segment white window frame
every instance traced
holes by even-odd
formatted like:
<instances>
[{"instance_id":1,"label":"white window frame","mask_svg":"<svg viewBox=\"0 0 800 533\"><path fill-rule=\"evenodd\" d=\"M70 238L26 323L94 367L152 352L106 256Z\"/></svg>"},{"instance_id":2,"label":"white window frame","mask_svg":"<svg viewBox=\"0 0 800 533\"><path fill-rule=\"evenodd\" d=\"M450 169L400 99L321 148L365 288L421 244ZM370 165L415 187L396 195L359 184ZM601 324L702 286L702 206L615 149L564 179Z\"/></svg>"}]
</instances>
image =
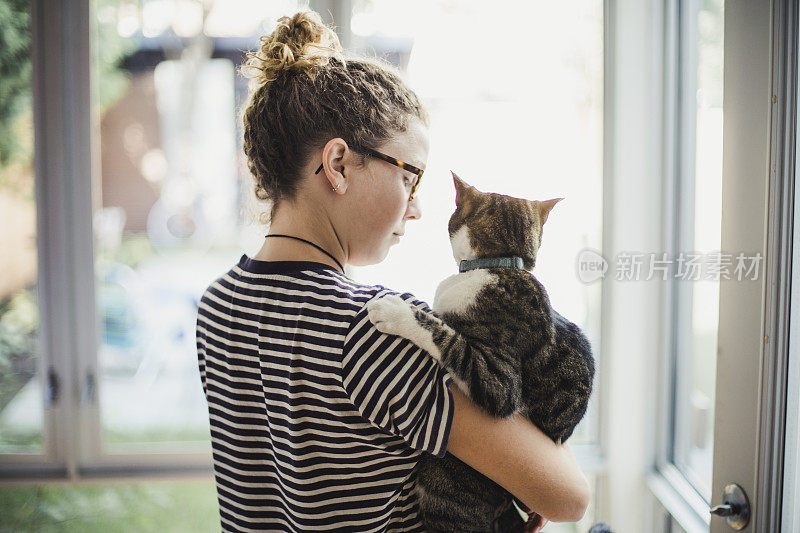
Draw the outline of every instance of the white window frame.
<instances>
[{"instance_id":1,"label":"white window frame","mask_svg":"<svg viewBox=\"0 0 800 533\"><path fill-rule=\"evenodd\" d=\"M673 256L681 251L692 250L694 230L695 196L696 107L694 103L697 74L697 64L693 54L687 54L686 50L697 45L693 25L696 21L696 1L668 0L663 3L662 18L662 77L661 108L663 112L661 151L663 250ZM678 417L687 410L689 365L692 361L682 354L692 353L686 347L691 345L692 285L671 279L663 283L660 297L661 341L659 349L656 418L657 424L653 446L653 466L647 475L647 485L652 495L672 518L667 523L677 523L687 533L707 532L710 525L709 504L680 469L672 461L673 449L680 447L675 443ZM660 512L651 521L652 526L665 523ZM694 7L689 15L679 10Z\"/></svg>"},{"instance_id":2,"label":"white window frame","mask_svg":"<svg viewBox=\"0 0 800 533\"><path fill-rule=\"evenodd\" d=\"M659 125L663 123L664 9L660 0L606 0L604 129L603 254L609 263L621 252L664 251L662 227L641 222L662 218L663 134ZM644 481L653 470L658 428L655 412L664 404L658 398L660 366L659 342L663 332L661 303L663 296L659 282L624 282L615 280L610 268L603 285L601 353L605 354L606 373L600 377L605 393L601 424L602 444L608 463L600 517L609 522L615 531L662 531L668 518Z\"/></svg>"},{"instance_id":3,"label":"white window frame","mask_svg":"<svg viewBox=\"0 0 800 533\"><path fill-rule=\"evenodd\" d=\"M94 196L93 181L98 179L98 124L94 122L91 98L91 37L90 0L78 0L67 3L32 0L31 6L36 198L38 249L38 303L40 311L38 369L45 385L41 388L44 401L43 454L0 454L0 483L88 478L115 478L175 476L208 478L212 471L210 453L108 454L101 449L101 428L97 373L97 333L99 329L95 301L93 230ZM58 396L51 402L46 399L55 390Z\"/></svg>"},{"instance_id":4,"label":"white window frame","mask_svg":"<svg viewBox=\"0 0 800 533\"><path fill-rule=\"evenodd\" d=\"M679 252L693 249L695 201L696 108L694 104L697 75L697 65L694 54L687 54L686 50L697 46L695 27L697 2L669 0L663 3L663 132L662 153L664 250L673 256ZM710 525L709 504L680 469L672 461L677 438L678 418L687 411L690 359L683 354L691 354L692 285L671 279L664 283L661 297L662 333L659 370L658 429L654 446L654 469L648 476L648 486L653 494L687 533L707 532ZM680 11L687 6L695 7L689 15Z\"/></svg>"},{"instance_id":5,"label":"white window frame","mask_svg":"<svg viewBox=\"0 0 800 533\"><path fill-rule=\"evenodd\" d=\"M666 462L666 444L671 438L668 380L671 362L666 356L670 345L670 289L664 281L615 282L611 273L603 282L603 319L601 352L607 355L608 374L601 376L607 396L602 410L602 445L608 457L607 500L603 502L602 515L618 531L667 531L675 521L688 533L707 531L707 505L677 470ZM603 255L609 262L620 252L670 252L675 246L674 180L676 160L670 155L674 153L676 99L674 79L676 59L669 39L677 39L673 4L654 0L606 0L604 151L604 216ZM661 223L642 224L653 219Z\"/></svg>"}]
</instances>

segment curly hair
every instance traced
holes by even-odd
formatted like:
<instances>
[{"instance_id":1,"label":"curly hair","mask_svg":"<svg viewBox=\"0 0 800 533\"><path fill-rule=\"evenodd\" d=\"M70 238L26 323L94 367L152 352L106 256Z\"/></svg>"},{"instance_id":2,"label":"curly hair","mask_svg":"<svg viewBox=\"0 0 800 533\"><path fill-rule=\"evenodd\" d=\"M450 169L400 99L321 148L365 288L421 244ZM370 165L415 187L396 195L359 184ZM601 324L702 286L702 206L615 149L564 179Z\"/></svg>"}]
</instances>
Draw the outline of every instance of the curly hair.
<instances>
[{"instance_id":1,"label":"curly hair","mask_svg":"<svg viewBox=\"0 0 800 533\"><path fill-rule=\"evenodd\" d=\"M311 150L321 148L330 138L341 137L359 156L362 165L365 159L364 148L374 148L387 141L395 134L406 130L410 118L415 117L428 127L429 116L416 94L406 85L397 69L385 61L345 55L334 31L324 24L316 12L306 11L280 18L273 33L260 37L260 50L255 53L249 52L240 72L250 80L250 100L243 114L244 149L249 169L255 181L255 194L258 199L272 204L267 220L271 220L279 201L294 198L300 183L300 171L305 165Z\"/></svg>"}]
</instances>

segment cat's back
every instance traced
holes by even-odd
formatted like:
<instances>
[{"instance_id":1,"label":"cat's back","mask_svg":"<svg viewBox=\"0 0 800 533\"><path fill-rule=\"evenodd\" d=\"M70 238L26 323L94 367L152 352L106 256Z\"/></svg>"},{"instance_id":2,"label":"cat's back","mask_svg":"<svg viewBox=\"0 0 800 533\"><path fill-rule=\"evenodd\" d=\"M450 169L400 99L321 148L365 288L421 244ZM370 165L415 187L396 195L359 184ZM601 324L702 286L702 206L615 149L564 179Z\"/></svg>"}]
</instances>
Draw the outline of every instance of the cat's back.
<instances>
[{"instance_id":1,"label":"cat's back","mask_svg":"<svg viewBox=\"0 0 800 533\"><path fill-rule=\"evenodd\" d=\"M550 315L549 299L543 285L529 272L519 268L498 268L476 269L452 275L442 281L437 288L432 308L438 315L445 317L478 320L484 322L497 320L502 321L528 320L538 318L543 314Z\"/></svg>"},{"instance_id":2,"label":"cat's back","mask_svg":"<svg viewBox=\"0 0 800 533\"><path fill-rule=\"evenodd\" d=\"M439 314L448 313L463 315L474 306L478 296L481 292L497 284L499 280L499 276L488 269L475 269L452 275L444 279L438 286L434 297L433 310Z\"/></svg>"}]
</instances>

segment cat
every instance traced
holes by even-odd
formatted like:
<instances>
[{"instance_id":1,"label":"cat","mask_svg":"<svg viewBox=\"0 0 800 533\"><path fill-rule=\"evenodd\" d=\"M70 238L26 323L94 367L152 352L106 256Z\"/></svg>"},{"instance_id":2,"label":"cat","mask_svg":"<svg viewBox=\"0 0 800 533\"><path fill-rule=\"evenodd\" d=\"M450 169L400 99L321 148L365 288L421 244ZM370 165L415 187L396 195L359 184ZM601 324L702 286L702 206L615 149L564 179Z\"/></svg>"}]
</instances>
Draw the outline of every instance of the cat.
<instances>
[{"instance_id":1,"label":"cat","mask_svg":"<svg viewBox=\"0 0 800 533\"><path fill-rule=\"evenodd\" d=\"M502 419L520 411L556 443L566 442L585 413L591 393L595 367L590 343L578 327L553 310L544 287L529 271L533 269L542 238L542 228L551 210L562 198L538 202L477 190L452 173L456 194L456 207L449 220L448 229L454 258L461 271L443 280L436 289L432 310L414 308L393 294L368 302L368 315L378 330L410 339L450 371L457 386L488 414ZM527 526L511 507L516 505L526 512L524 506L500 486L448 453L441 459L424 454L417 468L417 490L423 522L428 531L524 531L537 531L542 518L532 511ZM479 265L473 260L502 257L519 268ZM511 515L514 525L501 525Z\"/></svg>"}]
</instances>

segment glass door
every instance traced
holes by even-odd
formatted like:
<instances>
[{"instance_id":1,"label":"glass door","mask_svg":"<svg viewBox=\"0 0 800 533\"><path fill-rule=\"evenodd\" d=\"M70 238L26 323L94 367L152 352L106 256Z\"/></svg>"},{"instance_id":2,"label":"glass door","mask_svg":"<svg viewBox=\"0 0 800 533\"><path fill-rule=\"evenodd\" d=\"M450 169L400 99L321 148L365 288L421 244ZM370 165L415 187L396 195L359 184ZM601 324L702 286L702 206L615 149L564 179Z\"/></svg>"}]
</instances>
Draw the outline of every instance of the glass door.
<instances>
[{"instance_id":1,"label":"glass door","mask_svg":"<svg viewBox=\"0 0 800 533\"><path fill-rule=\"evenodd\" d=\"M725 3L725 46L721 248L725 251L763 257L755 276L720 280L717 350L711 505L734 504L734 484L746 493L750 511L746 531L780 531L784 430L787 384L788 330L795 145L796 87L796 7L790 1L767 3ZM711 516L710 531L720 533L741 529L731 517Z\"/></svg>"}]
</instances>

